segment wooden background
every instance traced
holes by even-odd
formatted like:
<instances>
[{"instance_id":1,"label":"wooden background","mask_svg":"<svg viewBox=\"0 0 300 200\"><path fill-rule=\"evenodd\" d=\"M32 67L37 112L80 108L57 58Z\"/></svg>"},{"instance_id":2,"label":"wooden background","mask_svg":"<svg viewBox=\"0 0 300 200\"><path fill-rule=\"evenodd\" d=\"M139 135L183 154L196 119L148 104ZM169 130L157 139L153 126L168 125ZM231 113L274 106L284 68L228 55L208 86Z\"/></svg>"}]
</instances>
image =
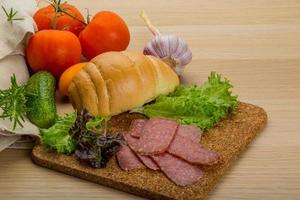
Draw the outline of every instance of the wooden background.
<instances>
[{"instance_id":1,"label":"wooden background","mask_svg":"<svg viewBox=\"0 0 300 200\"><path fill-rule=\"evenodd\" d=\"M129 49L141 51L144 44L152 37L137 14L144 8L154 23L158 26L162 33L169 34L177 34L185 38L192 48L194 57L192 62L185 71L184 78L185 83L202 83L211 71L215 70L231 80L235 87L234 92L239 95L240 100L258 105L266 109L269 117L268 127L256 139L209 196L210 200L233 199L300 199L300 0L294 0L164 0L104 0L68 0L83 10L88 7L91 13L106 9L117 11L129 24L132 38ZM14 150L6 150L0 153L0 199L130 199L141 199L138 197L111 189L36 166L30 161L30 151Z\"/></svg>"}]
</instances>

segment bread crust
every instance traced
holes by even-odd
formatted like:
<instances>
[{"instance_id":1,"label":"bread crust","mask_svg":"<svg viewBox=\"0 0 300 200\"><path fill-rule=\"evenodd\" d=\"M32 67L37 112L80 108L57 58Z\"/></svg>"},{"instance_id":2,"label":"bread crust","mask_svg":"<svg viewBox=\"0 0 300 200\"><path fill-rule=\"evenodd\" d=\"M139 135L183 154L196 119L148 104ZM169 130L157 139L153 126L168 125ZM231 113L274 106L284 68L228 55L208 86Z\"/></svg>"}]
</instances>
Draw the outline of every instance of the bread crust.
<instances>
[{"instance_id":1,"label":"bread crust","mask_svg":"<svg viewBox=\"0 0 300 200\"><path fill-rule=\"evenodd\" d=\"M95 57L75 76L70 86L68 91L70 99L74 108L79 111L85 107L92 115L111 116L124 112L140 106L154 99L158 96L163 94L167 94L175 90L175 89L179 84L179 79L175 72L165 63L156 57L150 56L146 56L141 53L124 51L125 52L107 52Z\"/></svg>"}]
</instances>

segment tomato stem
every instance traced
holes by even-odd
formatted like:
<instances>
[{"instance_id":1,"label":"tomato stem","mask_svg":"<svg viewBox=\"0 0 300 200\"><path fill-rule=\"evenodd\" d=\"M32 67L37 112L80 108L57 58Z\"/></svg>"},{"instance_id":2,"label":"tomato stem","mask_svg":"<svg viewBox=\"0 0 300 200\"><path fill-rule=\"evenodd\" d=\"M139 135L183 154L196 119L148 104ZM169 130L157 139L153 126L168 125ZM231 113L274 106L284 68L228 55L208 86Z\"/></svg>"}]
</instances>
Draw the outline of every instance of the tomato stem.
<instances>
[{"instance_id":1,"label":"tomato stem","mask_svg":"<svg viewBox=\"0 0 300 200\"><path fill-rule=\"evenodd\" d=\"M90 22L90 16L91 16L93 15L90 15L89 10L88 8L85 8L87 12L87 24L91 23Z\"/></svg>"},{"instance_id":2,"label":"tomato stem","mask_svg":"<svg viewBox=\"0 0 300 200\"><path fill-rule=\"evenodd\" d=\"M59 12L61 12L76 20L86 26L87 25L89 25L87 23L82 20L81 20L70 14L62 9L60 9Z\"/></svg>"},{"instance_id":3,"label":"tomato stem","mask_svg":"<svg viewBox=\"0 0 300 200\"><path fill-rule=\"evenodd\" d=\"M55 11L55 15L53 21L52 28L55 29L56 29L57 13L61 12L62 13L63 13L68 16L81 23L86 26L87 25L89 24L82 20L81 20L76 17L72 15L66 11L61 7L61 0L52 0L52 6L54 7ZM64 3L66 3L65 1Z\"/></svg>"},{"instance_id":4,"label":"tomato stem","mask_svg":"<svg viewBox=\"0 0 300 200\"><path fill-rule=\"evenodd\" d=\"M52 29L56 30L56 26L57 18L58 8L57 4L52 5L54 6L55 12L54 17L52 23Z\"/></svg>"}]
</instances>

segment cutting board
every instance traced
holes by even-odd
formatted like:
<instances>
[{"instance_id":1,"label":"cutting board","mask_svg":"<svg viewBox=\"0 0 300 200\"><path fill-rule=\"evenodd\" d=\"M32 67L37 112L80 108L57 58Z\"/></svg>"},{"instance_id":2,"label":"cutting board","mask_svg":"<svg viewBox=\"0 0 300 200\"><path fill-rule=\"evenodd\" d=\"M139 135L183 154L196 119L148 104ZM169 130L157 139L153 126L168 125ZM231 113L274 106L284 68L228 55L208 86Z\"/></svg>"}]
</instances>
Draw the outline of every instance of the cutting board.
<instances>
[{"instance_id":1,"label":"cutting board","mask_svg":"<svg viewBox=\"0 0 300 200\"><path fill-rule=\"evenodd\" d=\"M124 172L120 169L115 158L111 159L106 168L102 169L96 169L80 164L78 160L72 155L70 156L49 152L43 148L39 143L35 146L32 152L32 160L38 165L93 182L115 188L127 192L148 198L155 199L190 199L204 199L213 188L219 180L229 168L232 163L240 156L247 146L265 126L267 121L267 114L262 108L246 103L239 103L238 109L220 122L213 128L202 136L201 143L208 148L219 153L222 158L222 162L216 166L212 167L203 167L204 175L198 182L192 185L184 187L177 186L167 178L163 173L146 169L138 169ZM144 117L139 114L133 114L125 113L120 115L113 117L109 125L110 129L114 132L120 132L128 130L131 120Z\"/></svg>"}]
</instances>

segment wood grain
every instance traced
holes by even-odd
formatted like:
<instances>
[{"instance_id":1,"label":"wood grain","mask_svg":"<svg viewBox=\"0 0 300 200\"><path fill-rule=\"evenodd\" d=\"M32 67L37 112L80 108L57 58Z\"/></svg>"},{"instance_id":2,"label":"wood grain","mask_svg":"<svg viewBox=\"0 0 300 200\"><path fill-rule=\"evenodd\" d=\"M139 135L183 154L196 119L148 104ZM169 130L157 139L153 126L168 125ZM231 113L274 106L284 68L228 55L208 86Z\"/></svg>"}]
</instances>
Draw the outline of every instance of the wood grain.
<instances>
[{"instance_id":1,"label":"wood grain","mask_svg":"<svg viewBox=\"0 0 300 200\"><path fill-rule=\"evenodd\" d=\"M268 126L232 168L210 196L211 200L236 199L285 199L290 200L299 199L300 195L300 89L300 0L254 0L250 1L242 0L191 0L187 1L177 0L162 1L130 0L125 1L113 0L69 0L83 10L89 7L91 13L104 9L114 10L124 17L129 24L132 37L130 49L141 50L143 46L151 37L149 33L138 16L139 11L144 8L154 23L165 33L175 33L185 38L189 43L193 51L194 59L185 72L183 80L187 83L202 83L210 71L215 70L223 74L232 81L235 87L234 92L239 95L240 100L258 105L266 109L269 119ZM135 196L45 169L34 165L29 158L30 151L7 150L0 153L0 199L130 199L141 199Z\"/></svg>"}]
</instances>

